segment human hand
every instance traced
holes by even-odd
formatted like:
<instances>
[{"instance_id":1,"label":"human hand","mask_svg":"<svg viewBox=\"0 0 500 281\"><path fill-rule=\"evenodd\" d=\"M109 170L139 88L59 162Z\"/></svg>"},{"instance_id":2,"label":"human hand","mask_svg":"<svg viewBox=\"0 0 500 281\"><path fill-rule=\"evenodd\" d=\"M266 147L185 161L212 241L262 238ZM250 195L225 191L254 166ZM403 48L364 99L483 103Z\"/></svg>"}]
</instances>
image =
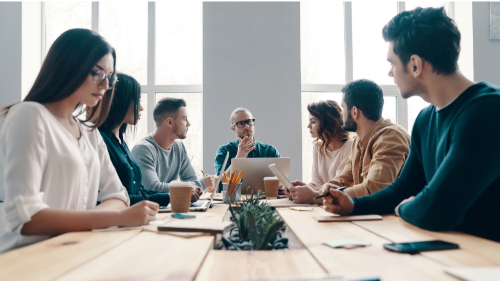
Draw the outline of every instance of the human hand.
<instances>
[{"instance_id":1,"label":"human hand","mask_svg":"<svg viewBox=\"0 0 500 281\"><path fill-rule=\"evenodd\" d=\"M202 194L203 192L201 188L197 186L193 186L192 189L191 203L193 203L197 201Z\"/></svg>"},{"instance_id":2,"label":"human hand","mask_svg":"<svg viewBox=\"0 0 500 281\"><path fill-rule=\"evenodd\" d=\"M294 189L290 191L292 199L294 203L313 203L314 201L314 197L318 196L319 192L314 190L313 188L308 185L304 185L302 186L294 186L296 187ZM295 181L294 184L295 185Z\"/></svg>"},{"instance_id":3,"label":"human hand","mask_svg":"<svg viewBox=\"0 0 500 281\"><path fill-rule=\"evenodd\" d=\"M143 200L135 204L128 208L118 211L119 217L119 226L128 227L138 226L145 225L149 224L150 221L156 221L156 215L159 210L159 204L147 200Z\"/></svg>"},{"instance_id":4,"label":"human hand","mask_svg":"<svg viewBox=\"0 0 500 281\"><path fill-rule=\"evenodd\" d=\"M245 158L248 156L249 152L255 149L254 143L253 139L248 136L247 136L243 138L244 139L238 138L238 140L239 142L237 154L235 158Z\"/></svg>"},{"instance_id":5,"label":"human hand","mask_svg":"<svg viewBox=\"0 0 500 281\"><path fill-rule=\"evenodd\" d=\"M350 196L343 192L336 189L333 184L326 184L322 187L329 187L329 189L321 194L329 194L329 196L323 197L323 202L326 211L336 214L343 215L351 214L354 208L354 203Z\"/></svg>"},{"instance_id":6,"label":"human hand","mask_svg":"<svg viewBox=\"0 0 500 281\"><path fill-rule=\"evenodd\" d=\"M203 183L204 181L205 186L209 192L210 191L213 190L215 183L215 178L213 176L209 175L205 175L202 177Z\"/></svg>"},{"instance_id":7,"label":"human hand","mask_svg":"<svg viewBox=\"0 0 500 281\"><path fill-rule=\"evenodd\" d=\"M307 185L307 184L301 181L297 180L290 182L295 186L303 186Z\"/></svg>"},{"instance_id":8,"label":"human hand","mask_svg":"<svg viewBox=\"0 0 500 281\"><path fill-rule=\"evenodd\" d=\"M337 189L341 188L337 185L329 183L325 183L321 188L320 191L319 189L320 194L324 194L324 192L329 192L327 191L331 188Z\"/></svg>"},{"instance_id":9,"label":"human hand","mask_svg":"<svg viewBox=\"0 0 500 281\"><path fill-rule=\"evenodd\" d=\"M395 212L396 216L400 216L398 210L401 205L410 201L414 199L416 197L412 196L404 200L395 208Z\"/></svg>"}]
</instances>

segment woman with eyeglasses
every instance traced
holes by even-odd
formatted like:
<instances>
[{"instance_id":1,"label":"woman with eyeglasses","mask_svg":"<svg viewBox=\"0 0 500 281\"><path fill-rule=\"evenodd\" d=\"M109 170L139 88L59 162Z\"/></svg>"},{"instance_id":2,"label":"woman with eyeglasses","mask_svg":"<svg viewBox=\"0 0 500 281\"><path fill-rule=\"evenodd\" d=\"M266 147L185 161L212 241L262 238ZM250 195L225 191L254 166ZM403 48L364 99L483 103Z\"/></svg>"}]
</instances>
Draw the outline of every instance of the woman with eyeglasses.
<instances>
[{"instance_id":1,"label":"woman with eyeglasses","mask_svg":"<svg viewBox=\"0 0 500 281\"><path fill-rule=\"evenodd\" d=\"M320 195L320 188L325 184L342 172L350 156L353 139L350 139L349 133L343 129L342 109L338 103L332 100L326 100L312 103L307 106L309 113L309 123L307 127L313 139L313 153L312 180L309 184L299 181L291 182L297 187L286 196L298 203L313 203L322 204L322 199L314 201L314 197Z\"/></svg>"},{"instance_id":2,"label":"woman with eyeglasses","mask_svg":"<svg viewBox=\"0 0 500 281\"><path fill-rule=\"evenodd\" d=\"M139 165L133 156L124 140L124 133L133 133L129 128L136 125L141 116L140 112L143 110L140 99L141 98L140 85L134 78L125 74L119 73L117 75L118 79L115 88L113 100L108 116L104 122L99 127L100 133L107 147L112 162L122 183L126 188L130 198L130 204L133 205L143 200L140 192L143 191L148 200L158 203L161 206L167 206L170 200L169 193L150 190L145 190L142 184L142 173Z\"/></svg>"},{"instance_id":3,"label":"woman with eyeglasses","mask_svg":"<svg viewBox=\"0 0 500 281\"><path fill-rule=\"evenodd\" d=\"M0 214L0 252L37 242L62 233L118 226L138 226L146 224L155 219L159 206L155 202L145 201L128 208L129 198L110 160L105 143L96 128L106 120L113 95L116 57L114 49L97 33L84 29L73 29L65 32L54 42L30 91L23 102L4 108L0 134L0 160L3 164L5 198ZM87 111L87 119L83 121L75 118L76 113L83 113L83 105Z\"/></svg>"}]
</instances>

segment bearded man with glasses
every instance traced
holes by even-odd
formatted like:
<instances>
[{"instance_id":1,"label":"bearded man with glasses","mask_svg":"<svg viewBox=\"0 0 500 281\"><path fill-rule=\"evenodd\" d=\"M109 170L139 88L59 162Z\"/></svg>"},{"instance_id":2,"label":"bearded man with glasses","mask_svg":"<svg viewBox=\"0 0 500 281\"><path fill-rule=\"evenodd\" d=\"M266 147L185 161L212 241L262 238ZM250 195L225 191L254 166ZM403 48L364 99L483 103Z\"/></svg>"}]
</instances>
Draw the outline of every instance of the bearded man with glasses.
<instances>
[{"instance_id":1,"label":"bearded man with glasses","mask_svg":"<svg viewBox=\"0 0 500 281\"><path fill-rule=\"evenodd\" d=\"M229 152L229 158L225 168L224 166L225 171L230 170L231 164L231 160L234 158L263 158L280 157L280 155L276 148L272 145L256 141L254 137L255 126L255 120L251 112L245 108L237 108L232 113L230 117L231 130L235 133L237 140L228 143L228 144L220 146L217 151L215 161L215 166L216 174L218 175L223 167L222 166L227 152ZM222 190L222 182L219 186L219 190Z\"/></svg>"}]
</instances>

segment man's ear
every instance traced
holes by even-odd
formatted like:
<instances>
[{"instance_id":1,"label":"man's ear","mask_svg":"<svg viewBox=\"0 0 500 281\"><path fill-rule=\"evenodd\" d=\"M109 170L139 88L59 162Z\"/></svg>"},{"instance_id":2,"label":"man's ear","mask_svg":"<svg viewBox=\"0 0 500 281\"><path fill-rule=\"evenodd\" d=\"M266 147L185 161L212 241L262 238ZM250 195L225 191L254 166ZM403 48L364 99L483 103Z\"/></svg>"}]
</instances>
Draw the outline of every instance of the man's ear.
<instances>
[{"instance_id":1,"label":"man's ear","mask_svg":"<svg viewBox=\"0 0 500 281\"><path fill-rule=\"evenodd\" d=\"M165 123L168 124L166 125L170 127L173 126L173 121L171 117L167 117L165 121Z\"/></svg>"},{"instance_id":2,"label":"man's ear","mask_svg":"<svg viewBox=\"0 0 500 281\"><path fill-rule=\"evenodd\" d=\"M351 115L352 119L356 121L357 119L358 121L360 111L359 110L356 106L353 106L351 109Z\"/></svg>"},{"instance_id":3,"label":"man's ear","mask_svg":"<svg viewBox=\"0 0 500 281\"><path fill-rule=\"evenodd\" d=\"M231 126L230 128L234 133L235 131L235 130L234 126Z\"/></svg>"},{"instance_id":4,"label":"man's ear","mask_svg":"<svg viewBox=\"0 0 500 281\"><path fill-rule=\"evenodd\" d=\"M407 68L408 70L415 78L421 75L423 71L423 68L425 63L420 56L416 55L412 55L410 58L410 59L407 64Z\"/></svg>"}]
</instances>

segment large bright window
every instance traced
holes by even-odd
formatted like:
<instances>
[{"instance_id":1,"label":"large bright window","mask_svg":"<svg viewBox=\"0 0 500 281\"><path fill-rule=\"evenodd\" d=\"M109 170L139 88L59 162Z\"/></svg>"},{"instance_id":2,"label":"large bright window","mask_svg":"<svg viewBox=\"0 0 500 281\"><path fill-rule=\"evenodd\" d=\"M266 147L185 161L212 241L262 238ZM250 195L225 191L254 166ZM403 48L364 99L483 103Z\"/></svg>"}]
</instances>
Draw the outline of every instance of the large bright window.
<instances>
[{"instance_id":1,"label":"large bright window","mask_svg":"<svg viewBox=\"0 0 500 281\"><path fill-rule=\"evenodd\" d=\"M410 132L416 117L422 108L429 105L419 97L413 97L407 100L402 99L392 77L387 76L391 65L387 61L388 43L382 39L382 28L399 12L406 10L411 10L417 7L444 7L448 11L452 10L453 1L357 1L329 2L301 1L300 6L300 24L302 79L302 180L308 183L311 179L312 155L312 139L307 128L309 113L306 106L312 102L329 99L340 102L341 98L340 89L348 82L363 78L372 80L382 87L384 94L384 106L382 117L403 126Z\"/></svg>"},{"instance_id":2,"label":"large bright window","mask_svg":"<svg viewBox=\"0 0 500 281\"><path fill-rule=\"evenodd\" d=\"M156 130L152 113L157 100L168 96L186 99L191 126L187 138L183 141L198 175L203 167L203 129L202 114L203 110L202 79L202 1L150 2L119 2L115 1L77 2L49 1L41 4L45 9L44 34L46 51L60 34L71 28L84 28L97 30L115 49L117 54L116 69L133 77L142 85L141 104L144 109L141 114L141 118L136 126L130 128L125 135L125 140L131 150L139 140Z\"/></svg>"},{"instance_id":3,"label":"large bright window","mask_svg":"<svg viewBox=\"0 0 500 281\"><path fill-rule=\"evenodd\" d=\"M70 29L77 28L82 28L91 29L91 2L87 1L83 2L63 1L49 1L45 2L46 16L46 23L45 28L46 32L45 37L46 43L45 47L47 52L49 50L53 43L61 34Z\"/></svg>"},{"instance_id":4,"label":"large bright window","mask_svg":"<svg viewBox=\"0 0 500 281\"><path fill-rule=\"evenodd\" d=\"M387 76L391 66L387 60L388 47L390 45L382 39L382 28L398 13L398 7L397 2L389 1L352 1L352 17L353 73L354 80L365 78L372 80L378 84L393 85L394 83L393 78Z\"/></svg>"}]
</instances>

